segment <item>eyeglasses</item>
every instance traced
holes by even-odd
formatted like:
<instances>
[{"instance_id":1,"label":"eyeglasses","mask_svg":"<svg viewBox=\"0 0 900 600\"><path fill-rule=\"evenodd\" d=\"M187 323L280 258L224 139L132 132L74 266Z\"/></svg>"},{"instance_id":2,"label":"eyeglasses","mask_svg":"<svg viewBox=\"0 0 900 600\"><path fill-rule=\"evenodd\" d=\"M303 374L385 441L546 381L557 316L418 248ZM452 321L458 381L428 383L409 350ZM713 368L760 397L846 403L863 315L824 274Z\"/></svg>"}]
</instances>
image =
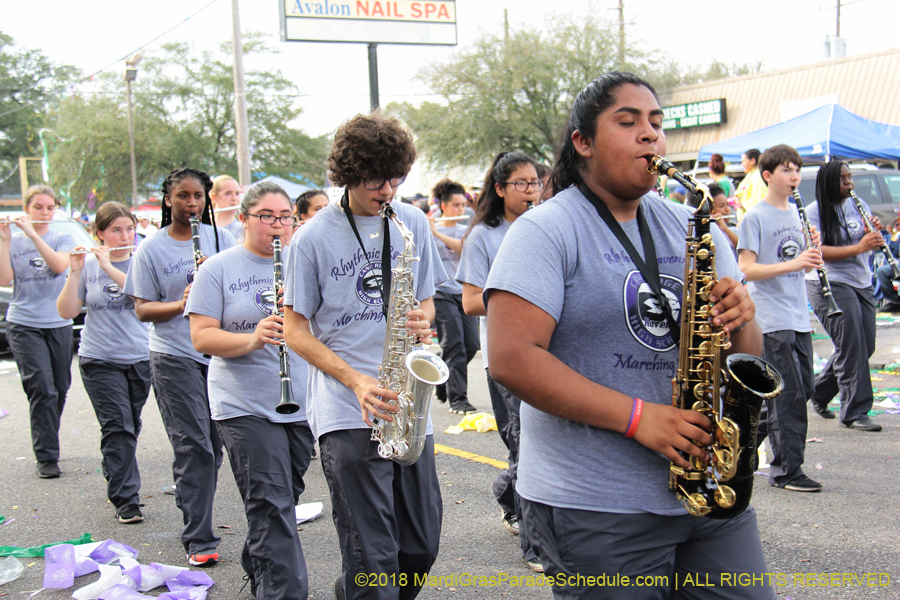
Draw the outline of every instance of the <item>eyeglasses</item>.
<instances>
[{"instance_id":1,"label":"eyeglasses","mask_svg":"<svg viewBox=\"0 0 900 600\"><path fill-rule=\"evenodd\" d=\"M260 222L265 225L273 225L276 221L280 221L281 224L285 226L293 225L297 222L295 216L283 216L279 217L271 214L249 214L246 216L258 218Z\"/></svg>"},{"instance_id":2,"label":"eyeglasses","mask_svg":"<svg viewBox=\"0 0 900 600\"><path fill-rule=\"evenodd\" d=\"M503 185L513 185L517 191L522 192L526 192L530 187L538 191L542 190L544 186L543 181L539 180L537 181L528 182L524 181L508 182L503 182Z\"/></svg>"},{"instance_id":3,"label":"eyeglasses","mask_svg":"<svg viewBox=\"0 0 900 600\"><path fill-rule=\"evenodd\" d=\"M392 178L389 180L386 178L368 178L363 180L363 184L366 189L372 191L379 190L384 187L385 183L389 181L392 188L397 188L406 180L407 176L405 175L398 178Z\"/></svg>"}]
</instances>

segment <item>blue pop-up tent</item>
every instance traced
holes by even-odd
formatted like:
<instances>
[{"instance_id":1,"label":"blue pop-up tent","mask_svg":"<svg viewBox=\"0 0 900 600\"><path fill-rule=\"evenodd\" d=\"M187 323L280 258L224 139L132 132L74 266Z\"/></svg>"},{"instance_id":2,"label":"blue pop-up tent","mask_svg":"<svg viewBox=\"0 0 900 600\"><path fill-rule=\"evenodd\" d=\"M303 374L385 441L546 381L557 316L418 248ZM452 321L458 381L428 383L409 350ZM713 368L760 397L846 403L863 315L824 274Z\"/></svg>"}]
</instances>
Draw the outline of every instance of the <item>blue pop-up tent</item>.
<instances>
[{"instance_id":1,"label":"blue pop-up tent","mask_svg":"<svg viewBox=\"0 0 900 600\"><path fill-rule=\"evenodd\" d=\"M698 162L707 162L713 153L721 154L726 161L738 162L743 152L753 148L763 151L767 148L779 144L787 144L795 148L804 160L810 162L823 162L830 159L845 160L871 159L900 160L900 127L867 120L836 104L828 104L790 120L730 139L703 146L699 151Z\"/></svg>"}]
</instances>

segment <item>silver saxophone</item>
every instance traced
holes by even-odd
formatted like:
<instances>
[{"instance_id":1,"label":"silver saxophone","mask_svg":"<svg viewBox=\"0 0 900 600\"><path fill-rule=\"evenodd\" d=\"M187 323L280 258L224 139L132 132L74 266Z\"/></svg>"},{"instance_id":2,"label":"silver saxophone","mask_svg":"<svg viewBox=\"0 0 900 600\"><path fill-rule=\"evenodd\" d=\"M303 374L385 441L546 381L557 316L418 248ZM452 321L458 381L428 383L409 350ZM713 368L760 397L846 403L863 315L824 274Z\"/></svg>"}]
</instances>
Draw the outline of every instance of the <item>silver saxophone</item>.
<instances>
[{"instance_id":1,"label":"silver saxophone","mask_svg":"<svg viewBox=\"0 0 900 600\"><path fill-rule=\"evenodd\" d=\"M388 301L385 341L382 362L379 368L378 386L398 393L398 400L388 402L400 410L392 415L393 421L377 419L371 435L371 440L379 442L378 453L382 458L392 460L401 465L411 465L417 461L425 444L427 422L435 386L443 383L448 379L449 369L442 359L421 347L414 335L409 334L406 328L407 313L418 308L419 304L415 297L414 280L410 264L420 259L415 256L415 245L412 232L402 223L388 202L382 209L382 217L392 220L403 237L403 249L392 271L390 294Z\"/></svg>"}]
</instances>

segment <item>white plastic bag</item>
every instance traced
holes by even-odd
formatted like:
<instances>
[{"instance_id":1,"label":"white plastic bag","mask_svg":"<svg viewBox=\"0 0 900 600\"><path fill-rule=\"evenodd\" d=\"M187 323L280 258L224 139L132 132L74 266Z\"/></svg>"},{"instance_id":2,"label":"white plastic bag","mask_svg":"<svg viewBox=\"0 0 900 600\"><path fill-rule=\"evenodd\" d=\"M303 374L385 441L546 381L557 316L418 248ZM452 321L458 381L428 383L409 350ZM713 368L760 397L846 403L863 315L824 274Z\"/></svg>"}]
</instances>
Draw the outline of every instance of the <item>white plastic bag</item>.
<instances>
[{"instance_id":1,"label":"white plastic bag","mask_svg":"<svg viewBox=\"0 0 900 600\"><path fill-rule=\"evenodd\" d=\"M0 561L0 585L10 582L20 577L24 571L24 565L19 560L14 557L8 557Z\"/></svg>"}]
</instances>

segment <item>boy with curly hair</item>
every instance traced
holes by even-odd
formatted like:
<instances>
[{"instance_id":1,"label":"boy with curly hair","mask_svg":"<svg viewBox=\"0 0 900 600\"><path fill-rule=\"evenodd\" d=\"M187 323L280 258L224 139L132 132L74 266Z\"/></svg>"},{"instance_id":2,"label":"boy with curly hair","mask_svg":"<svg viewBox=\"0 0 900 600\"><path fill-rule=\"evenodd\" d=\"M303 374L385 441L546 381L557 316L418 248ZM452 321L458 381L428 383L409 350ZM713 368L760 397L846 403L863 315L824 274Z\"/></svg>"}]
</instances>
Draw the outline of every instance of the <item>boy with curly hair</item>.
<instances>
[{"instance_id":1,"label":"boy with curly hair","mask_svg":"<svg viewBox=\"0 0 900 600\"><path fill-rule=\"evenodd\" d=\"M426 442L419 460L405 467L378 456L378 443L371 440L372 418L391 420L396 409L387 402L398 395L379 386L377 379L385 337L389 287L383 284L382 274L391 269L403 247L403 239L394 223L380 216L384 205L390 203L416 158L412 134L399 120L377 112L352 118L338 129L328 161L334 182L346 189L340 204L330 204L296 234L289 247L285 291L285 338L289 346L310 363L307 415L314 434L319 441L321 461L331 494L334 520L342 552L343 572L334 583L335 598L409 599L419 594L421 575L428 572L437 557L443 505L435 468L433 435L429 416ZM408 313L407 330L428 342L435 313L433 298L436 285L447 279L423 211L396 201L392 205L401 222L414 234L417 258L411 265L415 296L421 307ZM360 587L356 575L386 575L387 585Z\"/></svg>"}]
</instances>

